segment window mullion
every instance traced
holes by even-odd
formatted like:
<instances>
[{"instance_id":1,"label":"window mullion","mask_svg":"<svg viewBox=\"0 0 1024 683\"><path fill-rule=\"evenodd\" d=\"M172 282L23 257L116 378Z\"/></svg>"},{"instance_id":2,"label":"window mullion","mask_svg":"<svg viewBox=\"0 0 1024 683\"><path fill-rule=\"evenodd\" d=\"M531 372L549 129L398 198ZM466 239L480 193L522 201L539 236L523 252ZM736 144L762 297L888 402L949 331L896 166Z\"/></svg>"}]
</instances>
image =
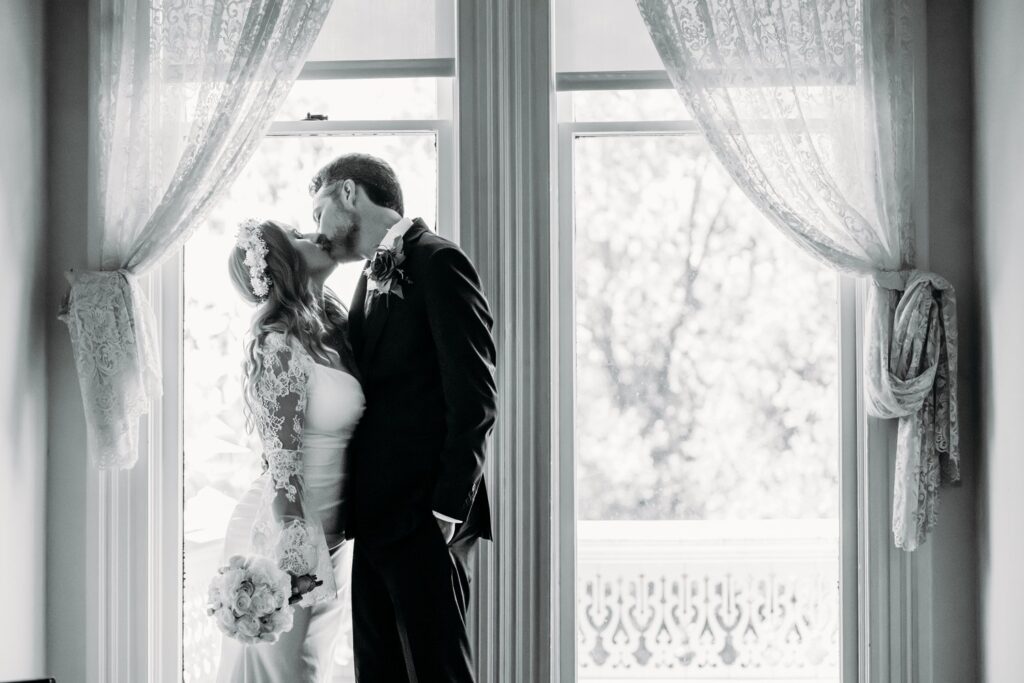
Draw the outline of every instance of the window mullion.
<instances>
[{"instance_id":1,"label":"window mullion","mask_svg":"<svg viewBox=\"0 0 1024 683\"><path fill-rule=\"evenodd\" d=\"M473 597L478 678L485 681L545 683L559 678L552 670L554 641L550 614L557 608L556 581L552 571L552 451L557 448L552 432L550 300L551 284L551 180L553 80L551 57L551 1L460 2L457 15L460 214L462 245L477 264L495 315L495 339L498 349L498 419L485 469L492 499L496 543L482 545Z\"/></svg>"}]
</instances>

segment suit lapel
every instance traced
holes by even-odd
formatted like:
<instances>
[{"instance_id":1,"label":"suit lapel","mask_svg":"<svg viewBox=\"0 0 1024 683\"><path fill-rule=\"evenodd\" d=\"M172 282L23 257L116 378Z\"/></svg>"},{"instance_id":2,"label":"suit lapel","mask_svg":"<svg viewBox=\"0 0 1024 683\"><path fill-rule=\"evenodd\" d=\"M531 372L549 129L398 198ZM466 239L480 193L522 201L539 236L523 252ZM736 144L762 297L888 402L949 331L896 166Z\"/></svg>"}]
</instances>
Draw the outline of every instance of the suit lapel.
<instances>
[{"instance_id":1,"label":"suit lapel","mask_svg":"<svg viewBox=\"0 0 1024 683\"><path fill-rule=\"evenodd\" d=\"M360 314L365 316L365 323L362 328L366 332L361 335L364 343L361 350L356 352L365 374L387 322L392 307L405 305L405 300L392 295L374 295L374 300L369 314L365 315L365 303L367 286L365 274L360 280L356 293L356 300L353 304L353 314L359 306ZM416 218L403 239L403 248L409 260L409 249L428 228L421 218ZM409 286L415 286L414 282Z\"/></svg>"},{"instance_id":2,"label":"suit lapel","mask_svg":"<svg viewBox=\"0 0 1024 683\"><path fill-rule=\"evenodd\" d=\"M350 332L349 337L355 357L361 359L362 350L365 345L365 302L367 287L367 276L363 273L358 281L350 307L349 322Z\"/></svg>"},{"instance_id":3,"label":"suit lapel","mask_svg":"<svg viewBox=\"0 0 1024 683\"><path fill-rule=\"evenodd\" d=\"M386 324L390 307L395 305L394 297L389 297L374 295L375 299L366 319L365 326L364 345L361 356L363 367L368 367L370 360Z\"/></svg>"}]
</instances>

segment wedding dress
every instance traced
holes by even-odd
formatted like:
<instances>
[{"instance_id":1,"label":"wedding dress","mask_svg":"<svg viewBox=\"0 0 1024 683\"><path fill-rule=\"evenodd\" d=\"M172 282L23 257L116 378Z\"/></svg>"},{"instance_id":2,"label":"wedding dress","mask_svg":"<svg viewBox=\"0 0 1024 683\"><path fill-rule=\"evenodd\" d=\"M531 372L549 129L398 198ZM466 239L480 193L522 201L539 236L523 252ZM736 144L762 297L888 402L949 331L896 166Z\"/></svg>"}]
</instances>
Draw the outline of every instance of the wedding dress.
<instances>
[{"instance_id":1,"label":"wedding dress","mask_svg":"<svg viewBox=\"0 0 1024 683\"><path fill-rule=\"evenodd\" d=\"M264 368L253 392L255 398L252 417L261 438L267 468L237 504L226 533L224 556L258 553L273 557L287 568L289 557L308 557L309 549L316 548L317 578L325 582L295 605L293 628L274 643L245 644L224 636L217 683L326 683L330 680L333 656L342 621L349 613L348 589L352 544L346 543L339 513L346 490L346 447L366 404L360 384L352 375L315 362L310 354L295 341L289 341L280 333L270 333L256 353Z\"/></svg>"}]
</instances>

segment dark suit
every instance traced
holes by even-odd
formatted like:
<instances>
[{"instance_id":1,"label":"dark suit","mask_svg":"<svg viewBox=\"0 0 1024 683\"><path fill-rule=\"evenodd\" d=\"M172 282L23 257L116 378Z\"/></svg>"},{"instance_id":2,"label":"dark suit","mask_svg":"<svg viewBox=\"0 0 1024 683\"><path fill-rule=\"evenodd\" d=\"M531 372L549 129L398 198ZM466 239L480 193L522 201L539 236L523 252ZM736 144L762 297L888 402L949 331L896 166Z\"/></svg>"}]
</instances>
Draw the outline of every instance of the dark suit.
<instances>
[{"instance_id":1,"label":"dark suit","mask_svg":"<svg viewBox=\"0 0 1024 683\"><path fill-rule=\"evenodd\" d=\"M367 282L364 274L355 293L349 323L352 346L362 378L367 407L350 445L353 486L345 524L355 542L352 589L356 675L361 683L473 681L472 666L465 623L469 584L465 560L477 537L491 538L490 511L483 475L484 446L495 420L494 346L491 334L492 320L475 268L457 246L431 232L419 218L404 236L403 295L376 295L368 315L365 308ZM463 521L447 548L432 511Z\"/></svg>"}]
</instances>

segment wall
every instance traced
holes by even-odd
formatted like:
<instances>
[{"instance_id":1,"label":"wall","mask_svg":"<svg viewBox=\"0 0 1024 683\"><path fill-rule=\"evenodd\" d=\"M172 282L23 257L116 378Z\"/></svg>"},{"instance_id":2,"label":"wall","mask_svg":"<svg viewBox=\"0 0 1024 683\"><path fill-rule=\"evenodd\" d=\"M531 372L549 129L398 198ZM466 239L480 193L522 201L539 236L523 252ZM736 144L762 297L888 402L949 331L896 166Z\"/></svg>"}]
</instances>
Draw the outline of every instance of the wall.
<instances>
[{"instance_id":1,"label":"wall","mask_svg":"<svg viewBox=\"0 0 1024 683\"><path fill-rule=\"evenodd\" d=\"M40 675L44 672L45 586L45 490L46 468L44 323L42 264L44 237L44 94L43 7L34 0L6 0L0 3L0 164L0 227L3 237L3 265L0 269L0 550L5 560L0 564L4 614L17 617L0 619L0 680Z\"/></svg>"},{"instance_id":2,"label":"wall","mask_svg":"<svg viewBox=\"0 0 1024 683\"><path fill-rule=\"evenodd\" d=\"M88 0L52 0L46 3L46 75L47 91L48 189L46 287L49 445L48 453L47 594L48 598L46 647L49 672L62 683L78 683L85 680L87 622L86 617L86 552L85 427L77 378L74 369L67 328L54 315L67 288L62 272L86 265L86 239L88 107Z\"/></svg>"},{"instance_id":3,"label":"wall","mask_svg":"<svg viewBox=\"0 0 1024 683\"><path fill-rule=\"evenodd\" d=\"M926 602L921 613L928 616L920 637L931 646L922 650L920 680L942 683L966 683L979 680L979 632L977 514L979 464L982 453L977 441L980 434L978 300L977 277L974 261L974 238L973 147L971 2L960 0L928 0L926 17L928 201L927 242L923 251L928 268L946 277L956 288L959 319L959 406L962 485L942 491L938 527L921 552L931 555L931 575L923 574L918 598Z\"/></svg>"},{"instance_id":4,"label":"wall","mask_svg":"<svg viewBox=\"0 0 1024 683\"><path fill-rule=\"evenodd\" d=\"M984 646L982 655L984 680L994 683L1020 680L1024 669L1024 499L1020 489L1024 477L1024 453L1021 446L1021 421L1024 416L1024 362L1020 353L1024 343L1024 266L1024 135L1024 43L1020 35L1024 22L1024 4L1017 0L984 0L975 4L975 73L976 87L979 268L983 298L981 325L983 339L982 386L984 462L980 511L982 629Z\"/></svg>"}]
</instances>

